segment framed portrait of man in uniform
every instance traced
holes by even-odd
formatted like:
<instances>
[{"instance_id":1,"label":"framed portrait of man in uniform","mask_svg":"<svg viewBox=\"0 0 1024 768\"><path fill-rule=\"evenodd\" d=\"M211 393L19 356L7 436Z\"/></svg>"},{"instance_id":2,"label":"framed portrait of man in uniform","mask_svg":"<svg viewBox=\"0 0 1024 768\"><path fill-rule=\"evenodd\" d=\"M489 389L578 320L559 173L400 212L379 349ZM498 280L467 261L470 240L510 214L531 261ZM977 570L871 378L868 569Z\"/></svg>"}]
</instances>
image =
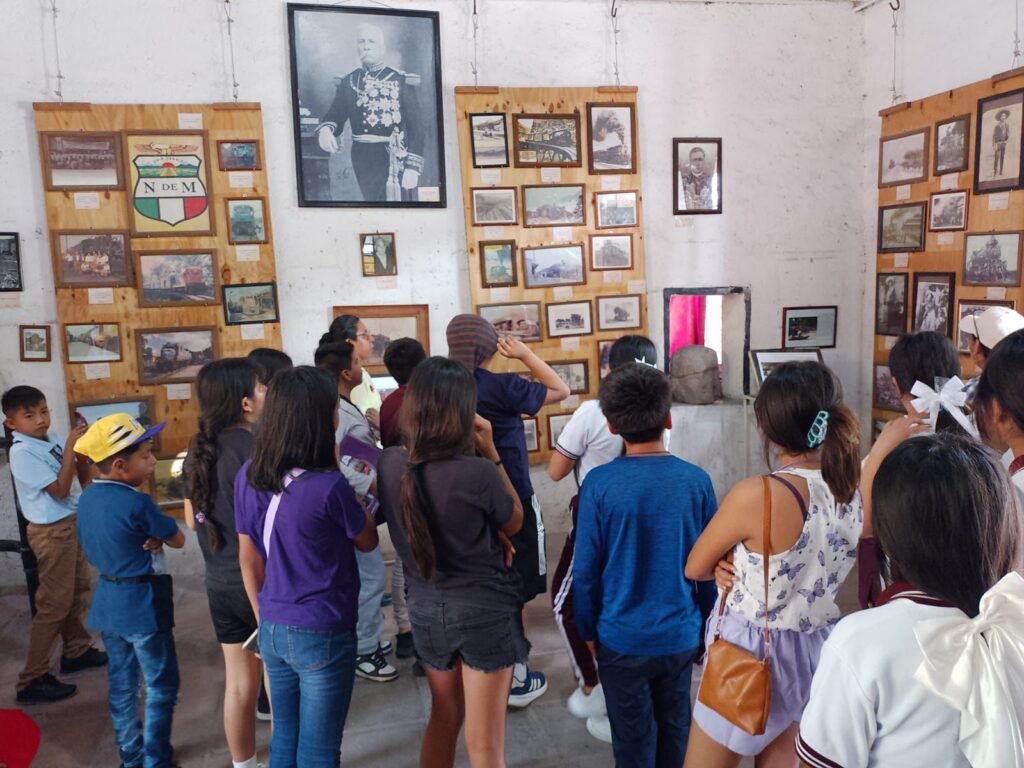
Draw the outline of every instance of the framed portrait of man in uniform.
<instances>
[{"instance_id":1,"label":"framed portrait of man in uniform","mask_svg":"<svg viewBox=\"0 0 1024 768\"><path fill-rule=\"evenodd\" d=\"M673 143L673 198L675 215L698 214L722 214L722 143L720 138L674 138Z\"/></svg>"},{"instance_id":2,"label":"framed portrait of man in uniform","mask_svg":"<svg viewBox=\"0 0 1024 768\"><path fill-rule=\"evenodd\" d=\"M306 207L402 207L421 208L446 207L440 47L438 13L384 8L340 7L289 3L288 8L292 91L299 206Z\"/></svg>"}]
</instances>

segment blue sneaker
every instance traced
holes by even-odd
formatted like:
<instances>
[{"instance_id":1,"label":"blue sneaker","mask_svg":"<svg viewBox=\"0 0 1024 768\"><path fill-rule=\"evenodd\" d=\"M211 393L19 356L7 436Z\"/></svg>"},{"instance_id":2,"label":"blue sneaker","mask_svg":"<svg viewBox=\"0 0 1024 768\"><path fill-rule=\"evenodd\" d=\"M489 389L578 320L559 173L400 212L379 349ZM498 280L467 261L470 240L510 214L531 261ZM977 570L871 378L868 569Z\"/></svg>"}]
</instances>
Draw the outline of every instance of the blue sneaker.
<instances>
[{"instance_id":1,"label":"blue sneaker","mask_svg":"<svg viewBox=\"0 0 1024 768\"><path fill-rule=\"evenodd\" d=\"M528 670L525 665L516 664L508 701L509 707L518 708L523 708L545 693L547 688L546 676L540 672ZM525 677L517 677L515 673L521 669L525 671Z\"/></svg>"}]
</instances>

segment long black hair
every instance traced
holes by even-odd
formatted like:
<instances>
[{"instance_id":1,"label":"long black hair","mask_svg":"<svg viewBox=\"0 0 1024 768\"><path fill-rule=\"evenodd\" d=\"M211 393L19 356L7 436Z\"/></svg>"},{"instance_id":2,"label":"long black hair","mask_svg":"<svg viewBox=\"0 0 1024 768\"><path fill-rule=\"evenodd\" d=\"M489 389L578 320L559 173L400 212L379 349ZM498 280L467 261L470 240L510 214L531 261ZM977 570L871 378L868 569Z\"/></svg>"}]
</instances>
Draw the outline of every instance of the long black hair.
<instances>
[{"instance_id":1,"label":"long black hair","mask_svg":"<svg viewBox=\"0 0 1024 768\"><path fill-rule=\"evenodd\" d=\"M358 324L361 320L356 316L348 314L343 314L334 318L329 327L328 331L321 336L318 346L333 342L348 342L354 345L358 337Z\"/></svg>"},{"instance_id":2,"label":"long black hair","mask_svg":"<svg viewBox=\"0 0 1024 768\"><path fill-rule=\"evenodd\" d=\"M974 405L979 431L987 443L992 441L995 431L993 403L998 402L1006 416L1010 418L1018 429L1024 432L1024 329L1014 333L1001 340L991 352L987 359L975 393Z\"/></svg>"}]
</instances>

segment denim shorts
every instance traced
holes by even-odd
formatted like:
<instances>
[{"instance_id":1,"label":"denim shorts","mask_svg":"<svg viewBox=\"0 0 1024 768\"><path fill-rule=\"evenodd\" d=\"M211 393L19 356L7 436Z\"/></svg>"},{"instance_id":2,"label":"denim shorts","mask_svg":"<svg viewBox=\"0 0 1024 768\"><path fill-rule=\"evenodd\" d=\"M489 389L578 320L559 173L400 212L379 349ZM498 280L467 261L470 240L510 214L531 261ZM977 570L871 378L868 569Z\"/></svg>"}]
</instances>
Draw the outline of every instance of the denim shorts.
<instances>
[{"instance_id":1,"label":"denim shorts","mask_svg":"<svg viewBox=\"0 0 1024 768\"><path fill-rule=\"evenodd\" d=\"M257 628L257 622L244 587L238 586L212 587L208 585L207 590L209 609L217 641L222 644L243 644Z\"/></svg>"},{"instance_id":2,"label":"denim shorts","mask_svg":"<svg viewBox=\"0 0 1024 768\"><path fill-rule=\"evenodd\" d=\"M409 609L416 655L422 664L439 671L451 671L459 659L470 668L484 672L495 672L527 661L531 644L525 639L520 610L488 609L448 602L409 600Z\"/></svg>"}]
</instances>

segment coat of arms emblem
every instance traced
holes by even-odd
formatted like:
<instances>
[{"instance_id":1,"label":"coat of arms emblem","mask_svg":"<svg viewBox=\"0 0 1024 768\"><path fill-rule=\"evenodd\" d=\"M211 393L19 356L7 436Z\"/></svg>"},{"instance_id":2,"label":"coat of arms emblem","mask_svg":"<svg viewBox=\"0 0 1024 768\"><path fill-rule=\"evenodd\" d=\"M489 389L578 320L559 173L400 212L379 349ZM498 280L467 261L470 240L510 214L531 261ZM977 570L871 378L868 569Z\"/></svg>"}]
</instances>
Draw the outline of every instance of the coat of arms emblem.
<instances>
[{"instance_id":1,"label":"coat of arms emblem","mask_svg":"<svg viewBox=\"0 0 1024 768\"><path fill-rule=\"evenodd\" d=\"M151 143L146 145L136 144L135 149L140 153L132 159L139 176L134 191L134 206L136 211L144 217L172 226L200 216L207 210L209 204L208 193L201 174L202 158L197 154L198 146L186 144L175 145Z\"/></svg>"}]
</instances>

